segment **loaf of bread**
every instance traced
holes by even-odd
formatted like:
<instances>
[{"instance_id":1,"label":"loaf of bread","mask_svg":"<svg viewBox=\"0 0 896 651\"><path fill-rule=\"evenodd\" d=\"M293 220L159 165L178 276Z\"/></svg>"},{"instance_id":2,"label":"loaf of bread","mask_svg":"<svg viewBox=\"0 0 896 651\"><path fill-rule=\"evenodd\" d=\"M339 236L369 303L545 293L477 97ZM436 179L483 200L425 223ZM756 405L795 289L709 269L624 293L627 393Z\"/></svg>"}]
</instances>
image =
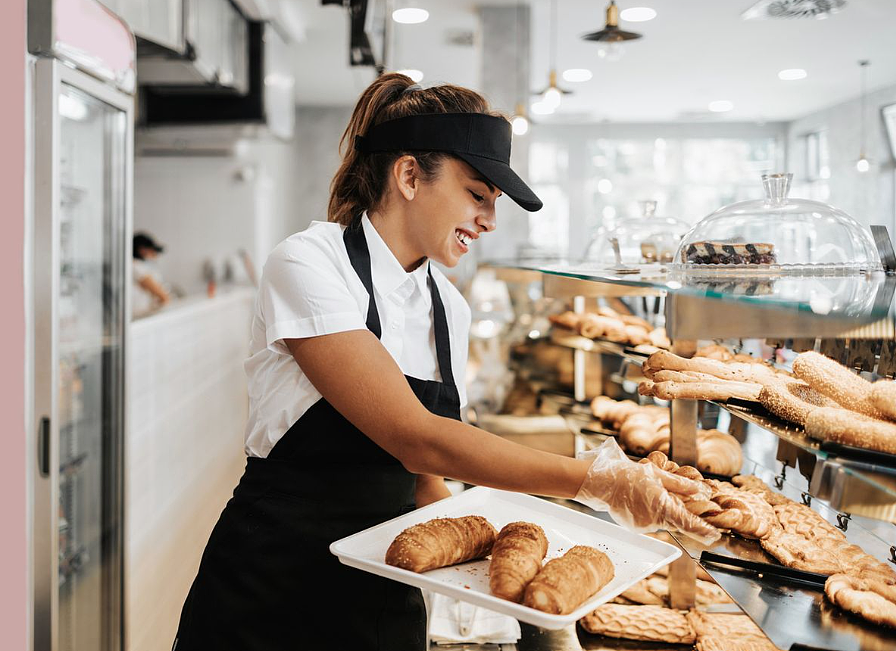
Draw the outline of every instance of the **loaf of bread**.
<instances>
[{"instance_id":1,"label":"loaf of bread","mask_svg":"<svg viewBox=\"0 0 896 651\"><path fill-rule=\"evenodd\" d=\"M607 555L594 548L586 546L575 546L561 557L549 561L528 585L525 591L523 604L529 607L553 614L567 614L574 610L602 588L614 578L615 574L612 563Z\"/></svg>"},{"instance_id":2,"label":"loaf of bread","mask_svg":"<svg viewBox=\"0 0 896 651\"><path fill-rule=\"evenodd\" d=\"M412 526L399 534L390 545L386 553L385 560L387 564L420 573L484 557L491 553L497 534L495 529L484 517L472 515L458 518L438 518Z\"/></svg>"},{"instance_id":3,"label":"loaf of bread","mask_svg":"<svg viewBox=\"0 0 896 651\"><path fill-rule=\"evenodd\" d=\"M583 315L571 311L567 311L557 315L549 315L548 320L554 325L564 328L573 330L577 329L579 323Z\"/></svg>"},{"instance_id":4,"label":"loaf of bread","mask_svg":"<svg viewBox=\"0 0 896 651\"><path fill-rule=\"evenodd\" d=\"M498 535L492 550L489 568L489 583L491 591L495 596L518 603L522 600L525 588L541 569L543 560L547 552L548 542L543 530L540 526L526 522L513 522L502 528Z\"/></svg>"},{"instance_id":5,"label":"loaf of bread","mask_svg":"<svg viewBox=\"0 0 896 651\"><path fill-rule=\"evenodd\" d=\"M805 431L809 436L817 439L889 453L896 454L896 423L881 420L841 408L819 407L812 411L808 416L805 423Z\"/></svg>"},{"instance_id":6,"label":"loaf of bread","mask_svg":"<svg viewBox=\"0 0 896 651\"><path fill-rule=\"evenodd\" d=\"M689 359L684 358L667 351L661 351L649 356L642 366L642 371L646 377L651 378L654 373L661 370L687 371L707 374L723 380L739 382L758 383L769 382L782 377L772 368L764 364L732 362L723 362L712 359L697 357Z\"/></svg>"},{"instance_id":7,"label":"loaf of bread","mask_svg":"<svg viewBox=\"0 0 896 651\"><path fill-rule=\"evenodd\" d=\"M645 606L641 605L631 606L612 604L605 604L580 620L581 628L590 633L616 638L677 644L693 644L696 638L693 628L684 613L654 605Z\"/></svg>"},{"instance_id":8,"label":"loaf of bread","mask_svg":"<svg viewBox=\"0 0 896 651\"><path fill-rule=\"evenodd\" d=\"M872 384L863 378L832 359L813 351L808 351L797 355L792 364L794 374L813 388L834 401L842 407L876 418L882 418L883 414L874 404L871 398Z\"/></svg>"}]
</instances>

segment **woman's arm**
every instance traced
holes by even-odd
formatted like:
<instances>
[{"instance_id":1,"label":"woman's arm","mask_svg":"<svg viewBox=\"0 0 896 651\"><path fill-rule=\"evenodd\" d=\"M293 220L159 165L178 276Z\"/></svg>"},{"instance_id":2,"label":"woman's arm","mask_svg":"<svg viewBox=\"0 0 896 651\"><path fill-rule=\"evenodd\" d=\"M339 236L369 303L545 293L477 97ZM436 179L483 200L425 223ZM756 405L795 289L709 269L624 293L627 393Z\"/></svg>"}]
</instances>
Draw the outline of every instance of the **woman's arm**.
<instances>
[{"instance_id":1,"label":"woman's arm","mask_svg":"<svg viewBox=\"0 0 896 651\"><path fill-rule=\"evenodd\" d=\"M415 495L415 503L418 508L451 496L443 478L432 475L417 475Z\"/></svg>"},{"instance_id":2,"label":"woman's arm","mask_svg":"<svg viewBox=\"0 0 896 651\"><path fill-rule=\"evenodd\" d=\"M575 497L589 469L590 462L539 451L514 443L462 422L433 415L419 402L396 363L376 337L368 330L354 330L316 337L284 340L297 362L315 387L331 405L377 444L398 459L412 473L455 478L468 483L507 490L567 498Z\"/></svg>"},{"instance_id":3,"label":"woman's arm","mask_svg":"<svg viewBox=\"0 0 896 651\"><path fill-rule=\"evenodd\" d=\"M151 294L160 301L163 305L168 303L170 299L169 295L162 285L150 275L147 275L137 280L140 287Z\"/></svg>"}]
</instances>

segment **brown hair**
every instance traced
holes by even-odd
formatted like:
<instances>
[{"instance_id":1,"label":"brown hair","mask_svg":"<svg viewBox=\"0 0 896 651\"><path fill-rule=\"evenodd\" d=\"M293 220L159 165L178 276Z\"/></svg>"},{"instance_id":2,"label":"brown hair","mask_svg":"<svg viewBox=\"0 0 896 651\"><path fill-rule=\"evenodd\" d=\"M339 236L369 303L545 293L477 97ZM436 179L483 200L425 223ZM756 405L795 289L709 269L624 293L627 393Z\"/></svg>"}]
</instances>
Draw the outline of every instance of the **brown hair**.
<instances>
[{"instance_id":1,"label":"brown hair","mask_svg":"<svg viewBox=\"0 0 896 651\"><path fill-rule=\"evenodd\" d=\"M339 145L342 162L331 183L327 220L348 226L361 211L378 207L385 191L389 169L398 157L411 153L415 156L424 180L430 180L437 172L443 161L452 155L441 152L389 152L361 153L354 149L355 135L364 135L373 126L389 120L412 115L439 113L476 113L491 114L487 101L478 93L462 87L446 84L404 92L415 83L403 74L391 73L380 76L363 92L356 105Z\"/></svg>"}]
</instances>

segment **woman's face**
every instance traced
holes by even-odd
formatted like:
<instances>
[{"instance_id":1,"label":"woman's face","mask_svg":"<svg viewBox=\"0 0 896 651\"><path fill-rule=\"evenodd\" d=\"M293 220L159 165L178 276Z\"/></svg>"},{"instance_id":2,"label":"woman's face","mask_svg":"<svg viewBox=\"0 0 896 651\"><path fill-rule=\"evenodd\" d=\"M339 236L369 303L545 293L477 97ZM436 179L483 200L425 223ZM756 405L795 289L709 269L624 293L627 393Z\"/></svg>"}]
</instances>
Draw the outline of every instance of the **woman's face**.
<instances>
[{"instance_id":1,"label":"woman's face","mask_svg":"<svg viewBox=\"0 0 896 651\"><path fill-rule=\"evenodd\" d=\"M495 202L502 192L486 180L468 164L455 158L447 158L441 166L435 178L428 182L419 183L411 205L414 215L409 224L411 238L423 255L448 267L454 267L463 255L467 253L482 233L494 230L496 226Z\"/></svg>"}]
</instances>

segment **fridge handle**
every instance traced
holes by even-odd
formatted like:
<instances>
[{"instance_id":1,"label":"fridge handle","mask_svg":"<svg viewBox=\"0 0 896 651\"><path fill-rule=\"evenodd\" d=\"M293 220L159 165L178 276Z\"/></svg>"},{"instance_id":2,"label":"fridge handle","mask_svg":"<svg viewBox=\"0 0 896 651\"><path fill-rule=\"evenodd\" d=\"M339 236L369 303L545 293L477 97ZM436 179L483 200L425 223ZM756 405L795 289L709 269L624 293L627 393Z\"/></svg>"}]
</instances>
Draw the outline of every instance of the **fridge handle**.
<instances>
[{"instance_id":1,"label":"fridge handle","mask_svg":"<svg viewBox=\"0 0 896 651\"><path fill-rule=\"evenodd\" d=\"M43 416L40 420L38 439L38 452L39 470L42 477L49 477L50 471L50 438L51 430L49 417Z\"/></svg>"}]
</instances>

